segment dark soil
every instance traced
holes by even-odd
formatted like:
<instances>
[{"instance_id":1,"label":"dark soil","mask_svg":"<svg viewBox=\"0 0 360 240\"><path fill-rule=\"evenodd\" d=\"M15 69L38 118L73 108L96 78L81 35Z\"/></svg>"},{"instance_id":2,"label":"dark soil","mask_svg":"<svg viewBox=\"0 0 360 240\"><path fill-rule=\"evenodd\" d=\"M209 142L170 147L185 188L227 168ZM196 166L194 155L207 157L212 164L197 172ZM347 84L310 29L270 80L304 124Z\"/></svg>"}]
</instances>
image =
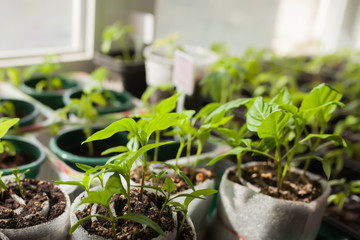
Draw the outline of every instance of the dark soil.
<instances>
[{"instance_id":1,"label":"dark soil","mask_svg":"<svg viewBox=\"0 0 360 240\"><path fill-rule=\"evenodd\" d=\"M194 234L191 227L187 222L185 219L185 221L182 230L180 233L179 238L179 240L190 240L194 238ZM178 229L179 227L180 229L181 222L183 218L183 213L181 212L177 212Z\"/></svg>"},{"instance_id":2,"label":"dark soil","mask_svg":"<svg viewBox=\"0 0 360 240\"><path fill-rule=\"evenodd\" d=\"M135 189L131 189L131 201L132 212L140 213L143 214L155 222L159 224L163 231L171 231L175 227L170 207L167 206L160 217L160 210L164 199L158 196L157 203L155 201L155 194L144 191L149 198L142 201L139 200L140 196L139 190ZM157 237L159 233L148 227L144 228L141 224L133 222L134 221L120 219L117 222L116 230L117 234L117 239L127 240L130 239L151 239ZM81 226L91 234L95 234L107 238L112 238L111 227L111 223L103 218L98 218L98 221L91 222L90 219L83 222ZM128 210L127 201L124 196L118 194L113 197L112 201L114 201L114 206L117 216L121 216ZM91 210L89 204L81 211L77 211L76 214L79 220L89 215ZM99 206L97 213L107 216L109 215L102 206ZM155 206L151 204L151 201L155 203Z\"/></svg>"},{"instance_id":3,"label":"dark soil","mask_svg":"<svg viewBox=\"0 0 360 240\"><path fill-rule=\"evenodd\" d=\"M193 179L192 180L193 185L195 186L203 182L208 179L212 179L216 177L215 174L208 170L204 168L197 168ZM177 189L173 191L172 194L174 194L182 192L190 188L180 175L176 175L171 176L171 177ZM139 167L131 171L131 180L135 182L140 184L142 176L143 168L142 166ZM191 172L192 168L182 166L184 167L179 167L179 168L185 175L191 179ZM154 181L149 181L151 182L146 181L146 184L149 184L155 186L155 181L157 181L153 178ZM150 176L151 172L152 171L148 170L147 171L145 175L146 177ZM163 185L165 179L161 179L160 182L159 186Z\"/></svg>"},{"instance_id":4,"label":"dark soil","mask_svg":"<svg viewBox=\"0 0 360 240\"><path fill-rule=\"evenodd\" d=\"M32 157L23 155L18 153L14 156L9 156L7 152L4 152L0 154L0 169L16 168L23 165L33 162L34 160Z\"/></svg>"},{"instance_id":5,"label":"dark soil","mask_svg":"<svg viewBox=\"0 0 360 240\"><path fill-rule=\"evenodd\" d=\"M17 229L36 225L50 221L63 213L66 207L66 200L65 196L56 185L50 182L36 180L34 179L25 179L21 181L21 187L25 197L25 205L22 205L13 199L10 195L14 194L21 196L16 181L7 182L8 191L4 191L4 198L0 200L0 218L5 220L0 221L0 228ZM37 212L42 209L44 203L48 198L50 205L50 210L46 216L40 216ZM23 207L23 209L18 215L14 210L19 207ZM34 214L31 216L28 214ZM26 216L28 218L22 218Z\"/></svg>"},{"instance_id":6,"label":"dark soil","mask_svg":"<svg viewBox=\"0 0 360 240\"><path fill-rule=\"evenodd\" d=\"M319 182L310 180L306 177L293 172L288 172L283 183L282 189L278 192L277 183L277 170L272 167L268 165L259 165L257 166L249 167L242 169L242 178L246 181L256 186L262 190L260 192L269 196L285 200L296 201L308 203L316 199L322 194L322 190L321 186ZM231 181L235 182L240 183L235 171L231 171L228 177Z\"/></svg>"},{"instance_id":7,"label":"dark soil","mask_svg":"<svg viewBox=\"0 0 360 240\"><path fill-rule=\"evenodd\" d=\"M341 212L338 211L338 207L336 206L332 206L328 207L324 215L335 219L343 224L348 228L350 228L358 234L360 235L360 202L351 201L346 203L345 203Z\"/></svg>"}]
</instances>

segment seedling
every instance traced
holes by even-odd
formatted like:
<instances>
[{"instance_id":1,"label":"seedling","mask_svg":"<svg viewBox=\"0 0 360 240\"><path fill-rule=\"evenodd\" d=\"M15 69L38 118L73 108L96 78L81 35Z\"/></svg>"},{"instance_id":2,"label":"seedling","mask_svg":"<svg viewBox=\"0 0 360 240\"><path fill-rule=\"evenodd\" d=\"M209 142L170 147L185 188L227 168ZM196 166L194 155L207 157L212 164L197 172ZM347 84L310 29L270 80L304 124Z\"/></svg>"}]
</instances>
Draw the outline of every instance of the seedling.
<instances>
[{"instance_id":1,"label":"seedling","mask_svg":"<svg viewBox=\"0 0 360 240\"><path fill-rule=\"evenodd\" d=\"M338 213L341 214L344 205L347 199L348 199L353 195L359 194L360 192L360 180L356 180L348 182L347 183L345 178L341 178L343 179L328 181L331 186L339 186L343 189L337 193L330 195L327 200L327 203L330 204L332 203L338 206Z\"/></svg>"},{"instance_id":2,"label":"seedling","mask_svg":"<svg viewBox=\"0 0 360 240\"><path fill-rule=\"evenodd\" d=\"M20 168L16 168L12 170L12 172L14 176L18 186L19 190L20 193L23 199L25 199L25 196L22 190L21 183L21 179L26 173L30 171L30 169L25 170L24 172L19 175L20 170L18 169Z\"/></svg>"},{"instance_id":3,"label":"seedling","mask_svg":"<svg viewBox=\"0 0 360 240\"><path fill-rule=\"evenodd\" d=\"M0 180L1 196L1 200L5 199L4 198L4 192L7 191L8 191L8 190L5 183L3 181L1 177L2 177L3 173L4 172L0 171Z\"/></svg>"},{"instance_id":4,"label":"seedling","mask_svg":"<svg viewBox=\"0 0 360 240\"><path fill-rule=\"evenodd\" d=\"M3 140L2 139L7 132L8 132L10 128L17 124L17 123L19 120L19 118L11 118L13 119L5 118L1 118L0 121L0 153L7 152L8 155L13 156L16 154L15 148L13 144L9 141Z\"/></svg>"},{"instance_id":5,"label":"seedling","mask_svg":"<svg viewBox=\"0 0 360 240\"><path fill-rule=\"evenodd\" d=\"M274 164L277 169L277 187L280 191L283 182L291 163L298 160L306 160L304 171L304 175L311 160L316 159L320 161L327 176L330 177L331 167L330 162L315 154L316 150L326 147L329 143L333 143L337 145L346 146L346 143L341 136L334 134L324 134L328 122L337 106L344 106L339 101L342 95L327 85L321 84L309 93L304 99L299 108L292 104L289 92L285 88L268 103L261 97L257 97L252 104L247 113L247 127L249 131L256 132L261 140L256 149L253 148L251 139L246 139L243 146L238 146L229 152L215 158L208 165L213 164L222 158L229 155L237 155L239 160L245 152L252 152L257 154L261 154L273 160ZM307 156L294 158L294 156L300 146L308 145L308 152ZM306 125L310 123L314 133L307 132ZM273 155L266 153L275 148L275 154ZM238 166L238 175L240 178L241 172L241 166ZM327 140L327 142L320 144L322 140ZM285 153L280 150L283 148L287 151ZM282 165L282 161L285 161L285 166ZM294 146L289 146L292 141ZM311 140L316 138L315 142Z\"/></svg>"},{"instance_id":6,"label":"seedling","mask_svg":"<svg viewBox=\"0 0 360 240\"><path fill-rule=\"evenodd\" d=\"M182 49L180 46L176 45L176 42L180 36L178 33L173 33L163 38L156 39L152 45L152 48L157 50L158 49L162 49L164 52L164 56L169 59L173 57L175 50L180 50Z\"/></svg>"},{"instance_id":7,"label":"seedling","mask_svg":"<svg viewBox=\"0 0 360 240\"><path fill-rule=\"evenodd\" d=\"M108 54L110 51L112 43L117 42L120 46L123 54L122 59L123 61L128 62L134 61L137 54L135 54L133 59L130 53L127 42L127 38L130 33L134 32L134 27L131 25L126 25L122 24L119 20L111 25L105 28L102 35L102 41L101 50L104 54Z\"/></svg>"},{"instance_id":8,"label":"seedling","mask_svg":"<svg viewBox=\"0 0 360 240\"><path fill-rule=\"evenodd\" d=\"M30 79L32 75L38 72L42 74L45 78L45 79L38 82L35 87L36 91L42 92L45 89L51 91L55 90L53 89L58 89L62 87L62 82L60 78L54 76L55 71L60 70L59 55L53 54L55 55L49 55L44 58L44 62L42 64L38 65L34 65L29 67L25 70L24 75L25 79Z\"/></svg>"},{"instance_id":9,"label":"seedling","mask_svg":"<svg viewBox=\"0 0 360 240\"><path fill-rule=\"evenodd\" d=\"M0 68L0 82L5 82L6 80L5 78L7 77L7 80L11 83L15 86L19 87L20 85L20 75L19 70L15 68L11 68L3 69Z\"/></svg>"}]
</instances>

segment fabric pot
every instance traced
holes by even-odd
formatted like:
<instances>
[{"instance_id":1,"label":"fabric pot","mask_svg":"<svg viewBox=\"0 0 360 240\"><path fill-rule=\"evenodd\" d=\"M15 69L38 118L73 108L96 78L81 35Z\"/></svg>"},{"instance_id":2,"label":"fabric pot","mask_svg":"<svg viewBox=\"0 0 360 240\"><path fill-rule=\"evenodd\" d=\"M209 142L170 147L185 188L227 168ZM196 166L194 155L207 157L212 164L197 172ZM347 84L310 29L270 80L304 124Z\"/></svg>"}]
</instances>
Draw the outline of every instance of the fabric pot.
<instances>
[{"instance_id":1,"label":"fabric pot","mask_svg":"<svg viewBox=\"0 0 360 240\"><path fill-rule=\"evenodd\" d=\"M163 53L155 49L151 46L149 46L144 49L143 53L146 59L145 63L146 73L146 81L149 86L157 86L167 84L171 84L172 82L173 59L165 57ZM195 81L201 80L205 75L213 64L217 61L218 57L215 53L207 49L201 47L191 46L184 46L183 51L188 54L194 58L195 70Z\"/></svg>"},{"instance_id":2,"label":"fabric pot","mask_svg":"<svg viewBox=\"0 0 360 240\"><path fill-rule=\"evenodd\" d=\"M20 127L28 126L34 124L35 120L39 114L39 111L37 107L33 103L26 101L18 99L4 98L3 97L0 101L2 102L7 101L11 102L14 106L16 113L19 114L20 119L18 123Z\"/></svg>"},{"instance_id":3,"label":"fabric pot","mask_svg":"<svg viewBox=\"0 0 360 240\"><path fill-rule=\"evenodd\" d=\"M71 238L75 240L80 239L98 240L102 240L107 239L97 235L89 234L81 225L72 233ZM72 205L70 215L70 222L72 227L78 220L77 216L75 215L75 211L83 209L85 206L85 204L81 205L79 205L80 201L87 195L86 192L82 192L78 197L76 197ZM159 236L151 240L167 240L174 239L176 238L177 228L175 227L173 231L169 232L165 232L165 236ZM176 212L174 212L173 217L176 227L177 223ZM191 226L191 220L187 219L188 222ZM196 233L195 236L194 240L196 239Z\"/></svg>"},{"instance_id":4,"label":"fabric pot","mask_svg":"<svg viewBox=\"0 0 360 240\"><path fill-rule=\"evenodd\" d=\"M100 107L96 107L97 112L101 115L111 113L122 112L128 110L132 107L132 97L130 93L126 91L122 92L118 92L110 90L105 90L105 91L110 93L111 95L115 97L115 101L113 105L112 106ZM71 99L74 98L80 99L82 94L82 89L78 88L73 88L73 89L66 91L63 97L63 100L65 105L69 105L71 103Z\"/></svg>"},{"instance_id":5,"label":"fabric pot","mask_svg":"<svg viewBox=\"0 0 360 240\"><path fill-rule=\"evenodd\" d=\"M320 181L323 191L322 195L315 200L309 203L305 203L278 199L253 191L251 188L235 183L228 179L229 172L236 170L236 165L225 171L220 184L219 195L217 207L217 216L214 218L211 235L212 239L245 239L250 240L255 239L259 240L263 239L272 240L270 239L283 240L290 239L294 240L298 239L305 240L315 239L321 223L326 206L327 198L330 192L330 188L327 182L322 179ZM320 180L319 176L313 174L307 173L308 178L314 180ZM242 166L253 166L260 163L250 162ZM302 174L302 171L295 169L291 170Z\"/></svg>"},{"instance_id":6,"label":"fabric pot","mask_svg":"<svg viewBox=\"0 0 360 240\"><path fill-rule=\"evenodd\" d=\"M44 79L45 78L40 76L38 77L34 77L28 80L24 81L22 85L20 87L22 91L44 104L55 110L64 107L63 101L62 97L63 99L64 90L58 91L42 91L40 92L36 91L35 87L38 82ZM78 84L74 81L61 77L60 77L64 89L69 89L77 86Z\"/></svg>"},{"instance_id":7,"label":"fabric pot","mask_svg":"<svg viewBox=\"0 0 360 240\"><path fill-rule=\"evenodd\" d=\"M143 61L141 61L126 63L114 57L118 56L123 54L120 52L110 52L109 55L102 54L101 52L95 52L93 62L98 66L104 66L108 68L111 72L121 76L123 81L124 89L129 92L137 98L141 98L141 96L146 89L147 88L146 79L145 69L145 65Z\"/></svg>"},{"instance_id":8,"label":"fabric pot","mask_svg":"<svg viewBox=\"0 0 360 240\"><path fill-rule=\"evenodd\" d=\"M57 217L47 222L36 225L23 228L15 229L0 229L0 231L8 237L8 239L21 240L33 239L44 240L49 240L47 239L56 240L62 240L67 238L70 227L69 215L70 211L70 201L69 197L65 192L60 189L61 192L65 195L66 201L66 206L64 212ZM59 187L53 185L57 188Z\"/></svg>"},{"instance_id":9,"label":"fabric pot","mask_svg":"<svg viewBox=\"0 0 360 240\"><path fill-rule=\"evenodd\" d=\"M3 139L4 140L10 141L14 146L16 151L16 153L26 156L33 160L33 161L27 164L20 166L19 167L20 172L24 172L25 170L30 169L30 171L26 173L26 178L34 178L38 175L40 167L44 162L46 158L46 156L45 152L41 146L35 144L24 138L15 136L14 136L7 135L3 137ZM4 175L11 175L12 173L12 169L10 168L8 169L1 169Z\"/></svg>"},{"instance_id":10,"label":"fabric pot","mask_svg":"<svg viewBox=\"0 0 360 240\"><path fill-rule=\"evenodd\" d=\"M106 156L92 157L82 156L80 152L86 152L87 150L86 144L81 143L85 140L85 136L83 132L83 128L74 128L70 129L67 129L58 133L56 136L51 139L49 145L52 152L61 160L74 169L78 171L83 171L77 167L74 163L79 163L88 165L93 166L103 165L109 160L111 156ZM94 141L93 143L94 149L98 149L101 152L109 148L121 145L126 145L128 141L127 136L125 133L120 132L115 134L111 137L105 140L101 141ZM103 128L94 128L93 131L94 132L101 130Z\"/></svg>"}]
</instances>

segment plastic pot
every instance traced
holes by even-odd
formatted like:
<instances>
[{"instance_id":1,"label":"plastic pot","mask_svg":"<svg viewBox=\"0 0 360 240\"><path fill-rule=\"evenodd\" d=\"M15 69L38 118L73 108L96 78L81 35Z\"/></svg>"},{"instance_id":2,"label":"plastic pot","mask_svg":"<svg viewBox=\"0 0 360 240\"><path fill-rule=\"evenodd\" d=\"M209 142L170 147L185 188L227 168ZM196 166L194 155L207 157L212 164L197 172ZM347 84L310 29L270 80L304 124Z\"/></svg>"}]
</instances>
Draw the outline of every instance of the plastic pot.
<instances>
[{"instance_id":1,"label":"plastic pot","mask_svg":"<svg viewBox=\"0 0 360 240\"><path fill-rule=\"evenodd\" d=\"M326 201L330 192L330 188L327 182L316 175L307 173L308 178L314 180L319 180L323 190L323 194L313 201L309 203L298 202L278 199L256 192L250 188L234 182L228 179L229 171L236 171L236 165L226 170L221 180L217 208L217 215L214 219L211 234L211 239L269 239L267 240L275 239L279 240L292 239L294 240L299 239L304 240L316 238L326 206ZM250 162L242 166L252 166L260 164L255 162ZM302 174L302 171L295 169L291 170Z\"/></svg>"},{"instance_id":2,"label":"plastic pot","mask_svg":"<svg viewBox=\"0 0 360 240\"><path fill-rule=\"evenodd\" d=\"M27 164L20 166L19 167L20 172L24 172L25 170L30 169L30 171L26 174L26 178L34 178L38 175L40 167L44 162L46 158L46 155L42 147L33 143L26 139L21 137L7 135L3 137L3 139L4 140L10 141L14 146L17 153L28 157L35 160ZM4 175L11 175L12 173L12 169L10 168L8 169L1 169Z\"/></svg>"},{"instance_id":3,"label":"plastic pot","mask_svg":"<svg viewBox=\"0 0 360 240\"><path fill-rule=\"evenodd\" d=\"M132 105L132 97L130 93L126 91L122 92L118 92L110 90L105 90L105 91L110 93L111 95L115 97L115 101L113 105L112 106L100 107L95 107L99 115L111 113L122 112L131 109ZM67 105L71 103L71 99L73 98L77 98L77 99L81 98L82 92L83 91L79 88L76 88L66 91L63 97L64 104Z\"/></svg>"},{"instance_id":4,"label":"plastic pot","mask_svg":"<svg viewBox=\"0 0 360 240\"><path fill-rule=\"evenodd\" d=\"M11 102L14 105L16 113L20 115L19 125L20 127L32 125L34 124L35 120L38 116L39 115L39 111L37 107L32 103L24 100L7 98L2 98L0 101L2 102L7 101Z\"/></svg>"},{"instance_id":5,"label":"plastic pot","mask_svg":"<svg viewBox=\"0 0 360 240\"><path fill-rule=\"evenodd\" d=\"M66 239L69 234L70 223L69 219L70 207L70 201L69 197L65 192L60 189L65 196L66 200L66 206L64 212L57 217L50 221L36 225L23 228L13 229L5 228L0 230L4 234L10 239L23 240L31 239L48 240L48 239L55 240L61 240ZM1 239L7 239L5 238L0 238Z\"/></svg>"},{"instance_id":6,"label":"plastic pot","mask_svg":"<svg viewBox=\"0 0 360 240\"><path fill-rule=\"evenodd\" d=\"M73 128L71 129L67 129L58 133L56 136L51 139L49 145L52 152L61 160L74 169L78 171L83 171L77 167L74 163L79 163L88 165L93 166L103 165L109 160L111 156L88 157L81 154L87 152L86 144L81 144L86 138L83 132L83 128ZM111 147L122 145L126 145L128 141L127 134L120 132L115 134L111 137L107 139L93 142L94 148L98 150L99 153ZM93 131L94 132L101 130L103 128L94 128Z\"/></svg>"},{"instance_id":7,"label":"plastic pot","mask_svg":"<svg viewBox=\"0 0 360 240\"><path fill-rule=\"evenodd\" d=\"M140 98L144 91L146 90L147 86L146 82L145 65L143 61L131 62L124 62L116 58L116 56L121 56L123 53L114 51L106 55L100 52L95 52L93 62L98 66L104 66L108 68L111 72L121 76L123 81L124 89L129 92L135 97Z\"/></svg>"},{"instance_id":8,"label":"plastic pot","mask_svg":"<svg viewBox=\"0 0 360 240\"><path fill-rule=\"evenodd\" d=\"M146 81L149 86L157 86L167 84L171 84L172 80L173 62L173 58L168 58L160 51L153 48L152 46L149 46L144 49L143 53L146 59L145 63L146 73ZM209 70L212 65L217 61L218 57L215 53L207 49L201 47L185 45L182 50L194 58L195 70L195 81L201 80Z\"/></svg>"},{"instance_id":9,"label":"plastic pot","mask_svg":"<svg viewBox=\"0 0 360 240\"><path fill-rule=\"evenodd\" d=\"M35 87L38 82L44 79L44 77L40 76L38 77L34 77L30 79L23 82L23 83L20 87L22 91L39 101L45 105L49 106L50 108L55 109L61 108L64 106L62 97L63 99L64 90L58 91L36 91ZM61 79L63 88L65 89L69 89L77 86L78 84L74 81L62 77L58 77Z\"/></svg>"}]
</instances>

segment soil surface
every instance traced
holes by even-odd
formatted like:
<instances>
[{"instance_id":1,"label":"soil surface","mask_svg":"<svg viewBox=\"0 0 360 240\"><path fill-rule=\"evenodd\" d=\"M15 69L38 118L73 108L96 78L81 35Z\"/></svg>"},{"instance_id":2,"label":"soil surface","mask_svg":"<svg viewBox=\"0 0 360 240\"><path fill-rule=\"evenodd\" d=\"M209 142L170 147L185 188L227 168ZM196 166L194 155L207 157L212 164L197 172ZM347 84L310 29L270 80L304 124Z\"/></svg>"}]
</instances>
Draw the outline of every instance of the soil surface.
<instances>
[{"instance_id":1,"label":"soil surface","mask_svg":"<svg viewBox=\"0 0 360 240\"><path fill-rule=\"evenodd\" d=\"M132 208L132 212L140 213L143 214L155 222L159 224L163 231L170 231L175 228L175 223L173 219L171 210L169 206L165 206L163 213L160 215L160 210L164 200L162 197L158 197L156 203L155 198L155 194L145 191L147 198L140 202L140 194L138 189L132 189L130 202ZM157 237L159 233L148 227L144 228L141 224L128 220L119 219L116 225L117 239L125 240L132 239L151 239ZM82 223L82 227L87 230L91 234L95 234L107 238L112 238L111 227L111 223L103 218L97 218L97 221L86 220ZM128 209L126 197L118 194L113 197L114 207L117 216L122 216ZM88 204L83 210L75 212L79 220L89 215L91 210ZM97 209L97 213L101 214L105 216L109 216L104 207L100 206Z\"/></svg>"},{"instance_id":2,"label":"soil surface","mask_svg":"<svg viewBox=\"0 0 360 240\"><path fill-rule=\"evenodd\" d=\"M8 190L4 192L4 198L0 200L0 228L4 228L17 229L36 225L47 222L57 217L63 213L66 207L66 200L65 196L57 186L50 182L36 180L34 179L25 179L20 181L20 183L24 196L25 205L20 203L11 196L14 194L21 197L17 183L13 181L6 183ZM50 208L48 212L46 213L39 214L47 200L48 200ZM22 210L18 213L15 209L22 208Z\"/></svg>"},{"instance_id":3,"label":"soil surface","mask_svg":"<svg viewBox=\"0 0 360 240\"><path fill-rule=\"evenodd\" d=\"M296 201L308 203L316 199L322 194L322 190L321 186L319 182L310 180L306 177L293 172L288 172L283 183L282 189L278 192L277 183L277 170L271 166L267 165L258 165L260 166L247 167L242 170L242 178L246 181L261 189L260 192L267 195L272 197L281 199L286 200ZM230 181L236 182L240 184L239 178L236 175L236 171L231 171L228 177Z\"/></svg>"},{"instance_id":4,"label":"soil surface","mask_svg":"<svg viewBox=\"0 0 360 240\"><path fill-rule=\"evenodd\" d=\"M14 156L10 156L7 152L4 152L0 154L0 169L16 168L23 165L30 163L34 161L34 159L28 156L23 155L18 153Z\"/></svg>"},{"instance_id":5,"label":"soil surface","mask_svg":"<svg viewBox=\"0 0 360 240\"><path fill-rule=\"evenodd\" d=\"M179 240L192 240L194 238L194 234L191 227L187 222L186 219L183 225L182 231L181 231L179 236ZM177 216L178 228L180 227L182 219L183 219L183 213L181 212L177 212Z\"/></svg>"},{"instance_id":6,"label":"soil surface","mask_svg":"<svg viewBox=\"0 0 360 240\"><path fill-rule=\"evenodd\" d=\"M216 177L215 174L208 170L204 168L197 168L194 176L192 180L193 185L195 186L203 182L208 179L212 179ZM173 191L172 194L174 194L182 192L190 188L187 184L183 179L182 177L176 174L177 175L170 176L172 179L177 189ZM142 166L139 167L131 171L131 180L135 182L140 184L142 176L143 168ZM183 166L178 168L191 179L191 174L192 168L186 167ZM147 181L144 183L151 185L156 186L156 181L154 177L151 181ZM146 178L151 175L151 171L147 169L146 175L145 173ZM162 186L165 180L165 178L160 180L159 186Z\"/></svg>"},{"instance_id":7,"label":"soil surface","mask_svg":"<svg viewBox=\"0 0 360 240\"><path fill-rule=\"evenodd\" d=\"M360 202L351 201L346 203L345 203L341 212L338 211L338 207L336 206L332 206L328 207L324 215L335 219L340 222L353 231L360 235Z\"/></svg>"}]
</instances>

